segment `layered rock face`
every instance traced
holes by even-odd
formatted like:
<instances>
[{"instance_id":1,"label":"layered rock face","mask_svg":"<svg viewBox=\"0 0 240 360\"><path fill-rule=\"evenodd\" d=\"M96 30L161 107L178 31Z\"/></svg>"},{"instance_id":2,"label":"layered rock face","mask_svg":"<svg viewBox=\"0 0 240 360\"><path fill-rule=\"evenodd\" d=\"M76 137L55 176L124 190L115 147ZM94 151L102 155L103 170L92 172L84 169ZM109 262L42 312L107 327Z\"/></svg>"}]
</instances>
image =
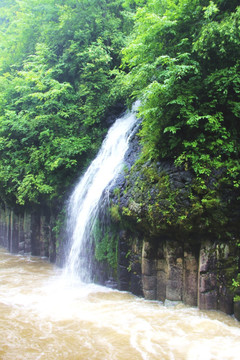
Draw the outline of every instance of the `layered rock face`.
<instances>
[{"instance_id":1,"label":"layered rock face","mask_svg":"<svg viewBox=\"0 0 240 360\"><path fill-rule=\"evenodd\" d=\"M229 194L228 189L218 187L221 174L216 173L216 178L209 178L208 189L202 189L195 180L193 175L187 169L175 167L173 163L167 162L135 164L140 150L136 135L126 157L126 168L124 173L119 176L110 192L110 207L115 215L113 219L119 229L118 284L118 289L129 290L150 300L181 302L191 306L197 306L203 310L213 309L222 311L228 314L235 314L240 320L239 305L233 302L232 280L239 271L239 248L237 244L236 237L239 230L239 221L240 213L234 198L234 194Z\"/></svg>"},{"instance_id":2,"label":"layered rock face","mask_svg":"<svg viewBox=\"0 0 240 360\"><path fill-rule=\"evenodd\" d=\"M4 247L13 253L28 254L39 256L48 257L51 261L55 261L56 252L55 245L55 240L51 227L51 217L46 209L41 209L30 212L31 211L18 212L11 210L6 207L2 207L0 210L0 245Z\"/></svg>"},{"instance_id":3,"label":"layered rock face","mask_svg":"<svg viewBox=\"0 0 240 360\"><path fill-rule=\"evenodd\" d=\"M152 250L152 246L144 241L142 262L143 284L144 293L146 297L160 300L181 301L190 306L197 306L201 309L215 309L220 310L229 314L233 314L233 297L227 288L230 286L231 280L227 273L232 270L229 266L229 261L235 260L234 254L230 254L227 244L217 245L209 241L203 241L200 246L194 247L176 242L167 240L160 244L157 249L157 258L153 260L149 260L149 254ZM225 254L220 254L218 250L221 246ZM151 283L155 283L150 292Z\"/></svg>"},{"instance_id":4,"label":"layered rock face","mask_svg":"<svg viewBox=\"0 0 240 360\"><path fill-rule=\"evenodd\" d=\"M133 239L132 234L122 232L119 244L118 287L124 290L128 290L138 295L142 295L147 299L152 300L178 302L182 302L190 306L197 306L203 310L219 310L229 314L235 314L239 320L238 307L236 303L234 312L233 294L231 291L231 284L235 269L234 264L237 260L235 248L223 243L221 244L208 240L204 240L199 244L192 246L187 242L186 243L164 238L160 238L150 242L146 240Z\"/></svg>"},{"instance_id":5,"label":"layered rock face","mask_svg":"<svg viewBox=\"0 0 240 360\"><path fill-rule=\"evenodd\" d=\"M222 311L228 314L234 313L233 304L233 295L229 290L231 282L232 270L232 263L236 257L234 253L231 253L227 244L217 245L209 241L204 241L198 246L192 247L189 245L166 239L160 239L154 243L144 240L138 250L138 262L140 266L136 272L136 267L132 269L132 260L130 255L129 261L125 266L125 272L127 268L130 274L124 278L124 286L125 290L129 290L131 286L133 273L135 271L135 277L141 279L138 283L138 294L142 291L145 298L151 300L158 300L164 302L167 300L174 302L182 302L191 306L197 306L203 310L208 310L212 309ZM120 288L122 287L122 277L119 278ZM136 245L133 250L136 258ZM119 265L122 267L120 273L123 272L123 265ZM218 252L220 247L223 253ZM127 288L127 278L129 282Z\"/></svg>"}]
</instances>

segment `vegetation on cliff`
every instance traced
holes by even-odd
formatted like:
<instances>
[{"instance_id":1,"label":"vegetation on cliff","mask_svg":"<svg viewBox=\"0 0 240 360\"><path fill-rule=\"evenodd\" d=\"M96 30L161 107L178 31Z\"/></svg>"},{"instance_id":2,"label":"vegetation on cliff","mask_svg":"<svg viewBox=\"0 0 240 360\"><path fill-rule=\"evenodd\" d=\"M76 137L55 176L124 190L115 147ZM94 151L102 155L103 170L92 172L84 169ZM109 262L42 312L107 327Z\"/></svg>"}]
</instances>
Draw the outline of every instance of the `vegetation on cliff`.
<instances>
[{"instance_id":1,"label":"vegetation on cliff","mask_svg":"<svg viewBox=\"0 0 240 360\"><path fill-rule=\"evenodd\" d=\"M128 72L123 77L123 84L131 89L132 98L141 98L140 116L144 119L140 133L143 150L139 164L133 172L141 173L141 186L135 186L135 190L140 194L141 204L146 203L146 195L149 191L149 183L157 184L160 188L156 197L149 196L147 212L143 218L153 218L152 214L156 213L155 227L165 228L167 224L181 224L190 231L194 224L193 220L205 231L212 231L218 236L237 236L239 229L235 217L239 208L240 169L239 158L240 153L239 132L240 62L240 34L239 30L240 10L236 1L170 1L156 1L152 0L139 3L134 17L134 28L129 42L123 51L123 63ZM171 188L171 182L166 183L166 176L158 175L155 170L157 161L173 161L174 165L190 172L194 178L187 187L189 203L184 212L173 210L178 208L179 192ZM132 215L140 222L137 213L131 205L128 209L128 216ZM233 233L229 234L229 212L234 213L232 224ZM158 206L163 186L165 202L164 207ZM129 6L133 6L134 1L128 1ZM148 166L143 166L148 162Z\"/></svg>"},{"instance_id":2,"label":"vegetation on cliff","mask_svg":"<svg viewBox=\"0 0 240 360\"><path fill-rule=\"evenodd\" d=\"M140 134L142 146L141 157L129 176L127 189L129 202L120 208L115 204L112 211L118 219L134 220L141 230L149 232L154 236L168 229L190 232L197 229L207 233L212 232L216 237L236 239L240 235L238 222L240 190L239 138L240 96L240 8L237 0L90 0L2 0L0 7L0 200L12 207L39 204L51 205L60 199L94 156L109 125L107 118L119 114L125 104L140 98L141 104L139 115L143 119ZM188 174L184 189L175 187L171 172L163 171L160 164L171 163L182 173Z\"/></svg>"},{"instance_id":3,"label":"vegetation on cliff","mask_svg":"<svg viewBox=\"0 0 240 360\"><path fill-rule=\"evenodd\" d=\"M59 193L68 188L77 174L94 155L108 126L105 120L120 100L127 101L127 96L141 99L140 115L143 119L140 135L143 146L141 162L173 159L175 164L193 172L195 177L195 189L209 207L214 197L219 201L215 192L223 183L234 189L239 189L239 99L240 87L239 70L240 46L239 24L240 10L236 1L180 0L158 0L136 1L132 0L104 1L70 0L57 2L53 0L6 0L1 2L0 13L1 44L0 55L0 147L1 155L0 168L1 200L14 204L37 203L59 197ZM217 179L209 192L209 182L213 175Z\"/></svg>"}]
</instances>

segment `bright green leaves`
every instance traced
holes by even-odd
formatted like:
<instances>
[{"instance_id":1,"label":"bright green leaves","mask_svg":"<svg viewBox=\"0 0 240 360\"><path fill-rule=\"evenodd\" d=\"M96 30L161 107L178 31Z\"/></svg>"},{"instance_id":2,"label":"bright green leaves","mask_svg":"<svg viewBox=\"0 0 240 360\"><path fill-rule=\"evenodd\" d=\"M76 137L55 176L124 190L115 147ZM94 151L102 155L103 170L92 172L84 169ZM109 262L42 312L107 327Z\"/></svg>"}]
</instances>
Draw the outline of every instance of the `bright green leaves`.
<instances>
[{"instance_id":1,"label":"bright green leaves","mask_svg":"<svg viewBox=\"0 0 240 360\"><path fill-rule=\"evenodd\" d=\"M208 21L202 25L201 31L193 46L193 50L196 56L201 59L202 67L204 69L207 76L206 83L211 91L210 87L213 87L212 92L218 92L215 97L218 102L222 103L228 99L233 95L235 98L236 94L235 94L231 94L231 87L235 87L235 83L239 77L239 62L240 50L239 51L240 36L239 26L240 12L239 7L236 12L229 15L225 15L221 21Z\"/></svg>"},{"instance_id":2,"label":"bright green leaves","mask_svg":"<svg viewBox=\"0 0 240 360\"><path fill-rule=\"evenodd\" d=\"M10 204L48 203L61 198L80 172L85 168L98 149L106 129L105 118L109 111L121 98L121 89L117 87L115 78L118 73L115 69L120 63L120 50L125 43L126 36L123 32L124 20L122 13L122 0L111 1L103 0L68 0L64 1L48 0L4 0L0 6L0 155L0 198Z\"/></svg>"},{"instance_id":3,"label":"bright green leaves","mask_svg":"<svg viewBox=\"0 0 240 360\"><path fill-rule=\"evenodd\" d=\"M154 159L163 158L173 158L176 162L195 172L196 176L205 177L210 175L213 169L225 169L230 166L231 160L238 157L240 149L237 139L239 138L239 58L240 54L239 7L234 13L220 12L215 2L185 1L157 1L151 0L136 11L135 30L129 45L124 50L124 62L131 69L126 77L127 81L132 87L132 96L141 98L140 116L144 119L140 133L142 138L144 158Z\"/></svg>"},{"instance_id":4,"label":"bright green leaves","mask_svg":"<svg viewBox=\"0 0 240 360\"><path fill-rule=\"evenodd\" d=\"M194 61L189 61L187 53L173 59L166 56L162 56L157 59L159 71L155 71L155 80L148 85L142 92L143 105L140 109L140 114L145 120L143 124L141 132L142 138L146 148L154 148L156 156L166 156L172 150L176 154L178 153L181 140L179 136L179 131L186 131L186 122L192 114L194 103L198 103L198 94L194 94L191 88L191 84L197 84L199 80L199 65ZM150 128L148 122L151 124L154 123L154 127Z\"/></svg>"},{"instance_id":5,"label":"bright green leaves","mask_svg":"<svg viewBox=\"0 0 240 360\"><path fill-rule=\"evenodd\" d=\"M111 82L109 70L111 59L108 49L103 43L100 38L96 43L92 43L86 50L78 54L77 55L81 66L79 80L79 88L78 92L83 104L81 108L84 115L84 124L91 125L99 121L105 110L106 105L109 100L108 92L111 86Z\"/></svg>"},{"instance_id":6,"label":"bright green leaves","mask_svg":"<svg viewBox=\"0 0 240 360\"><path fill-rule=\"evenodd\" d=\"M23 70L17 73L18 78L16 78L17 84L15 88L18 94L15 104L20 111L18 115L19 117L26 116L31 112L31 118L30 122L35 124L43 122L53 121L58 122L61 126L61 118L69 117L68 110L68 102L71 101L72 87L69 83L65 82L62 83L55 79L55 68L49 67L47 55L51 51L43 44L37 44L37 48L36 55L30 56L28 60L24 64Z\"/></svg>"},{"instance_id":7,"label":"bright green leaves","mask_svg":"<svg viewBox=\"0 0 240 360\"><path fill-rule=\"evenodd\" d=\"M33 203L39 203L39 194L46 195L50 194L53 192L53 188L50 186L46 184L46 180L44 174L42 173L38 173L35 177L33 174L29 174L25 176L21 182L21 183L17 189L18 196L17 197L17 201L20 205L24 205L26 201Z\"/></svg>"},{"instance_id":8,"label":"bright green leaves","mask_svg":"<svg viewBox=\"0 0 240 360\"><path fill-rule=\"evenodd\" d=\"M219 10L215 3L212 1L210 1L210 3L207 7L203 7L204 13L204 18L208 20L212 19L213 16L219 12Z\"/></svg>"},{"instance_id":9,"label":"bright green leaves","mask_svg":"<svg viewBox=\"0 0 240 360\"><path fill-rule=\"evenodd\" d=\"M6 22L6 27L1 26L0 31L1 54L0 59L0 69L8 70L12 67L19 68L25 57L34 52L36 42L38 42L40 37L45 38L46 34L54 30L57 18L57 9L55 5L55 0L41 0L40 2L37 0L24 0L14 1L8 0L3 8L0 8L0 18L2 15Z\"/></svg>"},{"instance_id":10,"label":"bright green leaves","mask_svg":"<svg viewBox=\"0 0 240 360\"><path fill-rule=\"evenodd\" d=\"M1 120L0 133L2 137L2 144L5 143L5 147L1 146L1 161L0 178L1 184L4 189L8 188L8 192L12 191L18 203L22 205L26 202L38 203L57 196L63 180L71 179L72 169L76 169L79 159L92 148L89 136L81 136L79 120L79 111L75 103L77 98L71 85L66 82L57 81L55 67L50 67L51 55L50 49L43 44L39 44L35 55L30 56L25 62L22 70L17 72L10 85L16 91L11 93L11 98L6 99L7 108L2 110L3 114Z\"/></svg>"},{"instance_id":11,"label":"bright green leaves","mask_svg":"<svg viewBox=\"0 0 240 360\"><path fill-rule=\"evenodd\" d=\"M93 236L95 244L95 256L98 261L102 261L106 260L109 265L114 269L118 268L117 267L118 247L118 238L119 236L116 230L113 225L111 225L105 229L101 228L99 220L98 219L94 225L93 232Z\"/></svg>"},{"instance_id":12,"label":"bright green leaves","mask_svg":"<svg viewBox=\"0 0 240 360\"><path fill-rule=\"evenodd\" d=\"M160 214L164 208L164 204L159 205L159 200L154 204L150 203L148 215L143 214L140 220L150 217L154 219L160 228L168 227L169 231L177 224L184 230L189 231L195 226L201 231L211 232L221 238L226 231L226 227L230 225L232 234L239 232L239 227L234 222L234 215L229 222L229 210L238 213L239 205L240 171L240 145L239 141L240 133L239 112L240 96L239 75L240 41L239 8L236 1L230 2L224 1L176 0L147 0L136 10L135 26L128 45L123 51L126 72L125 83L131 90L131 97L142 99L139 114L143 120L140 135L143 148L140 163L143 168L147 163L149 168L158 162L173 162L182 169L188 170L192 177L191 183L186 184L185 194L188 199L184 208L187 213L182 213L181 196L179 199L177 189L167 195L169 206L168 213L163 222L159 224ZM145 196L149 185L147 181L143 188L137 196ZM177 213L169 211L173 203ZM130 205L125 211L131 213Z\"/></svg>"},{"instance_id":13,"label":"bright green leaves","mask_svg":"<svg viewBox=\"0 0 240 360\"><path fill-rule=\"evenodd\" d=\"M140 0L136 1L76 0L59 1L51 0L6 0L0 8L0 138L0 179L3 195L6 190L21 203L29 201L35 202L56 197L58 189L65 188L96 152L105 130L105 117L113 107L130 93L132 99L137 98L141 99L140 115L143 119L141 133L144 160L164 158L171 158L178 164L193 171L200 182L205 182L213 170L224 171L224 181L237 188L239 181L239 146L240 82L239 78L240 38L239 26L240 8L235 7L237 2L198 0ZM134 20L134 31L129 31ZM119 71L122 54L124 59Z\"/></svg>"}]
</instances>

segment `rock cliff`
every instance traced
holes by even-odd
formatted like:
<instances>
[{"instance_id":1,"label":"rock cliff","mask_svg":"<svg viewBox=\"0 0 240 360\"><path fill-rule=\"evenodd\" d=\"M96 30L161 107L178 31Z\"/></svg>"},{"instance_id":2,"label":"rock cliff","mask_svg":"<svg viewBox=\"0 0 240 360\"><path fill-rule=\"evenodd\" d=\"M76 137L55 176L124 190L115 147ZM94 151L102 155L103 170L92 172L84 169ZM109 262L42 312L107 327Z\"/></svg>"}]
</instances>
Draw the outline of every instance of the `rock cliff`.
<instances>
[{"instance_id":1,"label":"rock cliff","mask_svg":"<svg viewBox=\"0 0 240 360\"><path fill-rule=\"evenodd\" d=\"M118 265L117 280L119 289L131 291L138 295L144 294L145 299L177 302L181 301L190 306L197 306L201 309L215 309L230 314L234 314L240 319L238 308L239 304L233 302L232 280L239 270L239 248L236 241L239 228L237 219L240 215L238 207L234 200L234 194L228 193L228 189L219 187L215 193L216 184L221 175L216 173L216 179L209 179L209 187L205 192L195 183L194 176L187 169L176 168L171 160L157 163L142 163L137 159L141 149L136 134L132 140L130 148L126 156L126 167L116 180L110 192L110 200L109 204L111 217L119 234L118 249Z\"/></svg>"},{"instance_id":2,"label":"rock cliff","mask_svg":"<svg viewBox=\"0 0 240 360\"><path fill-rule=\"evenodd\" d=\"M6 206L2 206L0 209L0 245L4 247L13 253L25 254L29 254L37 256L47 257L54 263L56 256L56 243L54 234L52 230L53 226L53 218L51 217L47 208L40 208L33 210L18 210L20 211L10 209Z\"/></svg>"}]
</instances>

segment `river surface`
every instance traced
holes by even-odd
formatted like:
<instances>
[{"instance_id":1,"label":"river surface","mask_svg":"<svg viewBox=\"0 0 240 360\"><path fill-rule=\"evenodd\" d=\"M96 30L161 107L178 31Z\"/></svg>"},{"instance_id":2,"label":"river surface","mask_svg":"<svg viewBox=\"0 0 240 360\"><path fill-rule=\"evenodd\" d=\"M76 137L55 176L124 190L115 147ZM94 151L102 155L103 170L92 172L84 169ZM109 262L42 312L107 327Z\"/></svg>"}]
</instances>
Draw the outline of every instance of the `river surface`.
<instances>
[{"instance_id":1,"label":"river surface","mask_svg":"<svg viewBox=\"0 0 240 360\"><path fill-rule=\"evenodd\" d=\"M203 312L197 309L180 305L167 307L158 302L153 302L138 298L128 293L116 291L95 285L69 284L67 278L63 278L62 271L42 259L32 257L11 255L1 248L0 256L0 360L16 360L21 359L28 360L56 360L60 359L73 360L137 360L142 359L157 360L179 360L240 359L240 324L231 317L215 311Z\"/></svg>"}]
</instances>

